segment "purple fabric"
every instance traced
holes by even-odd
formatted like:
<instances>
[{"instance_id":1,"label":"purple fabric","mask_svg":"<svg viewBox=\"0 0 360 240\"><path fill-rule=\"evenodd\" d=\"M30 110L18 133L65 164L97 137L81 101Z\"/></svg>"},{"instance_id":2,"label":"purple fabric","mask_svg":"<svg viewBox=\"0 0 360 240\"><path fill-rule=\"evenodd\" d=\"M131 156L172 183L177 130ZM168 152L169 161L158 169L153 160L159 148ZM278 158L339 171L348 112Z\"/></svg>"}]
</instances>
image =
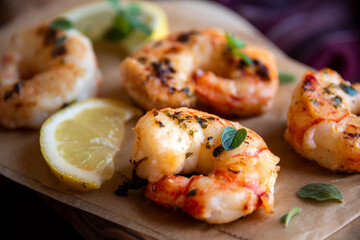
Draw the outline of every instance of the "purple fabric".
<instances>
[{"instance_id":1,"label":"purple fabric","mask_svg":"<svg viewBox=\"0 0 360 240\"><path fill-rule=\"evenodd\" d=\"M296 1L274 0L216 0L240 14L248 20L291 57L311 66L318 69L329 67L339 72L344 78L353 82L360 82L360 44L359 17L359 8L356 1L334 0L310 0Z\"/></svg>"}]
</instances>

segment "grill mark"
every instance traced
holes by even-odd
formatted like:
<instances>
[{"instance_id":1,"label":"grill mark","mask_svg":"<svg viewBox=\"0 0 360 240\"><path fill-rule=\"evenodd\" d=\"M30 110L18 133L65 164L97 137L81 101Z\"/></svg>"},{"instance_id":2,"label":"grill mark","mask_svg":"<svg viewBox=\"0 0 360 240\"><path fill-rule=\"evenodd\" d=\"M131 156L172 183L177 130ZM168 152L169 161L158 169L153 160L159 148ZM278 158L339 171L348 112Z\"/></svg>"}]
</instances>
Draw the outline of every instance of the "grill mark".
<instances>
[{"instance_id":1,"label":"grill mark","mask_svg":"<svg viewBox=\"0 0 360 240\"><path fill-rule=\"evenodd\" d=\"M21 87L23 86L24 82L19 82L15 84L14 84L13 88L5 92L5 93L3 98L6 103L11 97L12 97L16 94L20 94L21 92Z\"/></svg>"}]
</instances>

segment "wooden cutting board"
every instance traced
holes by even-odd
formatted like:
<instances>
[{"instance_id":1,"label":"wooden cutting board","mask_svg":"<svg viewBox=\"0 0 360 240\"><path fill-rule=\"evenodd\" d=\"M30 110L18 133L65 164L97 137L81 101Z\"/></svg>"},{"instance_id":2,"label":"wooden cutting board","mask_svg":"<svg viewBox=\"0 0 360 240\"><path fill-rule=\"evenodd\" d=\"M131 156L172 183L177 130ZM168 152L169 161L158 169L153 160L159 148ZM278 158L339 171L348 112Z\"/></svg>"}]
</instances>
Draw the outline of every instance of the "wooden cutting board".
<instances>
[{"instance_id":1,"label":"wooden cutting board","mask_svg":"<svg viewBox=\"0 0 360 240\"><path fill-rule=\"evenodd\" d=\"M116 173L112 180L106 183L101 189L87 193L78 193L63 187L50 172L41 155L38 141L39 135L38 131L8 130L0 129L0 173L18 182L55 199L118 224L144 236L160 239L258 239L320 239L349 236L351 240L358 236L354 230L359 221L355 220L360 214L360 203L358 199L360 192L359 175L337 175L321 168L298 156L288 145L283 138L286 125L286 115L292 91L297 83L281 85L272 110L264 115L243 119L236 119L242 124L256 131L264 138L272 152L281 158L281 168L275 189L275 213L270 215L260 211L231 223L219 225L210 225L194 219L180 212L174 212L156 205L144 198L142 190L132 192L128 198L114 196L113 192L122 181L131 175L131 167L128 162L133 136L131 128L136 123L136 119L128 123L125 140L116 159ZM171 31L213 27L223 28L239 36L242 40L267 47L275 53L280 70L292 73L299 80L308 67L289 58L242 18L233 12L214 3L202 1L162 1L157 3L167 12ZM8 42L12 34L37 24L43 20L48 19L85 0L72 1L66 0L49 5L45 8L26 14L1 30L0 35L0 56L6 51ZM125 91L121 87L118 66L122 59L121 55L96 47L96 51L105 79L100 95L131 102ZM297 197L296 191L304 185L313 182L331 183L341 190L345 201L341 204L330 202L320 204L303 200ZM279 219L284 214L295 207L301 207L304 211L295 217L288 228L284 228ZM343 231L337 232L352 221L355 221Z\"/></svg>"}]
</instances>

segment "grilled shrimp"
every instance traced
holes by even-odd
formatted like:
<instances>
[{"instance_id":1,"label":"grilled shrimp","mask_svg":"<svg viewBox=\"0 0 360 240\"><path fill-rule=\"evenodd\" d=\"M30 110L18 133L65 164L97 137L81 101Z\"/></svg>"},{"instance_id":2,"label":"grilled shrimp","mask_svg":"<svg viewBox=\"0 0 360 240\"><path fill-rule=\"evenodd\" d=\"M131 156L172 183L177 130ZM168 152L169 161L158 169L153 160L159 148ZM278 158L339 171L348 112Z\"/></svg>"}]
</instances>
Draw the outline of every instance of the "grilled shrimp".
<instances>
[{"instance_id":1,"label":"grilled shrimp","mask_svg":"<svg viewBox=\"0 0 360 240\"><path fill-rule=\"evenodd\" d=\"M192 107L201 104L211 108L216 112L226 115L248 116L258 114L268 110L271 106L279 84L276 62L274 57L269 51L259 47L248 45L240 50L253 60L254 65L249 65L238 57L233 55L227 45L226 36L224 31L213 29L175 33L163 40L150 43L123 62L121 68L123 83L132 98L142 107L146 109L183 106Z\"/></svg>"},{"instance_id":2,"label":"grilled shrimp","mask_svg":"<svg viewBox=\"0 0 360 240\"><path fill-rule=\"evenodd\" d=\"M243 127L238 123L231 122L207 113L183 107L176 109L167 108L159 111L155 110L150 111L139 120L134 130L135 134L131 160L139 177L148 180L145 196L156 203L169 208L178 208L196 218L211 223L226 223L251 213L260 208L264 208L266 212L272 212L274 197L274 186L279 168L277 165L279 158L270 152L262 138L251 130L247 129L247 136L244 142L236 149L229 151L224 150L221 141L221 134L226 125L238 129ZM195 173L200 174L189 177L174 174L188 174Z\"/></svg>"},{"instance_id":3,"label":"grilled shrimp","mask_svg":"<svg viewBox=\"0 0 360 240\"><path fill-rule=\"evenodd\" d=\"M75 29L66 30L54 29L49 26L51 25L46 23L39 26L16 35L11 40L9 50L2 59L0 65L0 123L7 128L16 128L20 127L39 128L44 121L52 114L67 104L75 100L83 99L95 95L98 89L102 79L93 50L90 40Z\"/></svg>"},{"instance_id":4,"label":"grilled shrimp","mask_svg":"<svg viewBox=\"0 0 360 240\"><path fill-rule=\"evenodd\" d=\"M299 153L304 157L332 171L343 172L360 172L360 119L356 114L360 114L360 84L351 84L343 79L334 71L330 69L323 69L317 73L307 72L295 90L293 94L291 105L289 109L285 137L288 143Z\"/></svg>"}]
</instances>

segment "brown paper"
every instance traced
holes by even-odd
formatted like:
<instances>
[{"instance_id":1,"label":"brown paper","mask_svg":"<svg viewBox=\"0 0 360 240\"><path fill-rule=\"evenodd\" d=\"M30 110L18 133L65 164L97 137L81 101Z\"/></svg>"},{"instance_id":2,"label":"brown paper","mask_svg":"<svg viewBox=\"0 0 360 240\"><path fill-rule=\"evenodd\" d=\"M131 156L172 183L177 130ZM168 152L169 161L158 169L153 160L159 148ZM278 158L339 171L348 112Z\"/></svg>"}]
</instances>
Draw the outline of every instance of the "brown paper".
<instances>
[{"instance_id":1,"label":"brown paper","mask_svg":"<svg viewBox=\"0 0 360 240\"><path fill-rule=\"evenodd\" d=\"M281 158L281 170L275 186L275 214L266 214L262 209L251 215L228 224L210 225L182 213L168 210L145 199L142 191L132 191L128 197L116 197L114 191L124 178L130 176L131 168L129 162L133 134L131 128L136 123L136 119L127 124L126 136L121 150L116 158L117 174L100 189L86 193L77 193L62 186L49 170L40 152L38 131L10 130L0 129L0 173L20 183L63 202L92 213L141 233L160 239L299 239L324 239L330 236L347 224L356 219L360 213L360 197L359 175L337 175L303 159L292 150L283 137L286 126L286 115L292 91L297 83L281 85L273 109L264 115L245 119L239 119L240 123L254 130L264 138L272 152ZM232 12L216 4L202 1L163 1L158 3L167 11L171 31L194 28L217 27L226 29L244 40L268 47L276 54L280 70L292 73L300 80L307 67L288 58L270 42L243 19ZM98 48L97 53L101 67L104 73L105 82L100 95L131 102L125 91L121 89L118 68L121 58L120 54ZM39 22L53 16L74 5L74 1L66 0L21 17L0 31L0 55L6 51L9 38L13 33L37 24ZM344 203L328 202L323 203L301 200L296 193L302 186L315 182L332 183L343 193ZM294 217L286 229L280 221L280 217L295 207L302 208L302 212ZM338 233L333 236L344 236Z\"/></svg>"}]
</instances>

